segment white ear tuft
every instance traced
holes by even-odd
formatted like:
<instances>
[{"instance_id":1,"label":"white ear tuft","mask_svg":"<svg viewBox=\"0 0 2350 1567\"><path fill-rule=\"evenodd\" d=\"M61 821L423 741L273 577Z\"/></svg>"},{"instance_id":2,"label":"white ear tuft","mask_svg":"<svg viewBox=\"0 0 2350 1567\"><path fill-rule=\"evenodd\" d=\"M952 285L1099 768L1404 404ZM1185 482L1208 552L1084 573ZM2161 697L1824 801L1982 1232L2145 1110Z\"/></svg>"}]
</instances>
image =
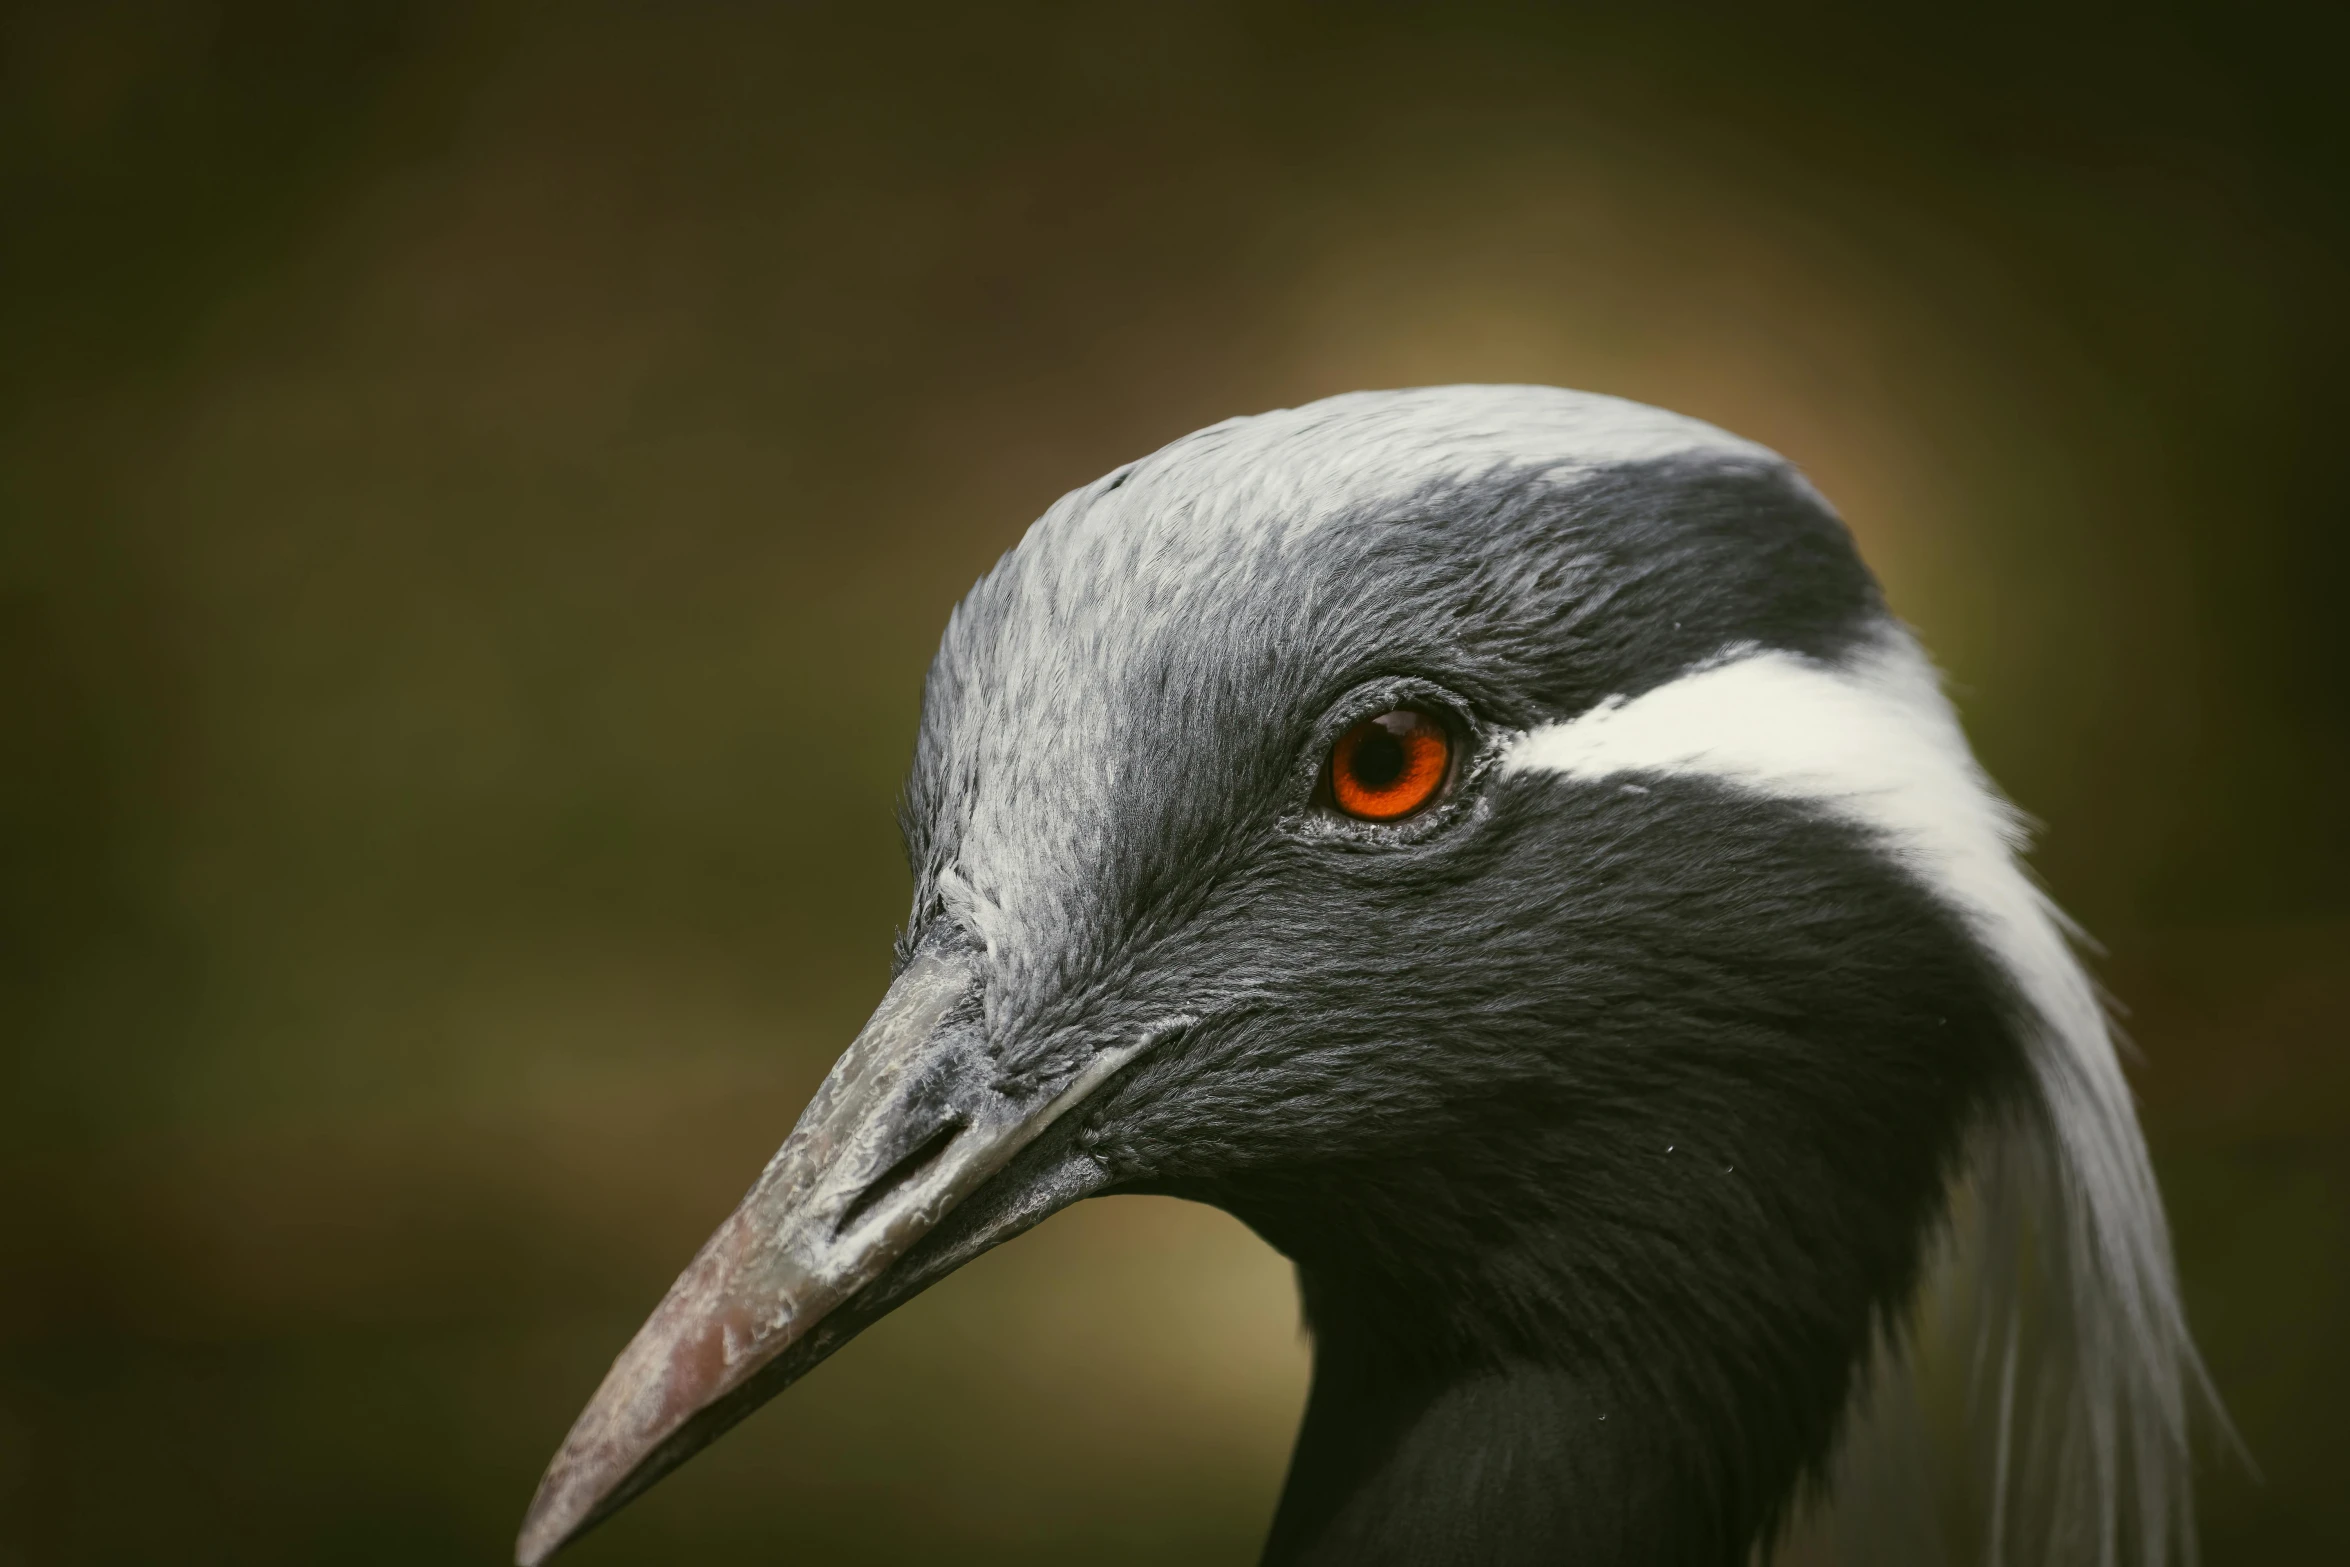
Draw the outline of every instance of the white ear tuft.
<instances>
[{"instance_id":1,"label":"white ear tuft","mask_svg":"<svg viewBox=\"0 0 2350 1567\"><path fill-rule=\"evenodd\" d=\"M1869 830L1889 856L1960 915L2013 983L2021 1008L2032 1094L2022 1112L1981 1134L1915 1329L1880 1349L1877 1373L1855 1406L1829 1507L1804 1525L1796 1556L1859 1546L1861 1515L1888 1511L1874 1491L1915 1483L1885 1456L1917 1444L1894 1440L1893 1426L1915 1420L1920 1384L1964 1363L1966 1447L1943 1480L1973 1495L1976 1505L1933 1509L1953 1520L1969 1554L2009 1567L2079 1562L2161 1564L2195 1555L2188 1464L2189 1403L2211 1398L2180 1307L2164 1211L2107 1020L2072 947L2073 929L2020 865L2023 824L1975 763L1931 665L1910 635L1890 625L1870 647L1835 666L1776 651L1740 650L1630 701L1613 701L1518 739L1503 766L1589 780L1635 773L1698 774L1771 797L1806 801Z\"/></svg>"}]
</instances>

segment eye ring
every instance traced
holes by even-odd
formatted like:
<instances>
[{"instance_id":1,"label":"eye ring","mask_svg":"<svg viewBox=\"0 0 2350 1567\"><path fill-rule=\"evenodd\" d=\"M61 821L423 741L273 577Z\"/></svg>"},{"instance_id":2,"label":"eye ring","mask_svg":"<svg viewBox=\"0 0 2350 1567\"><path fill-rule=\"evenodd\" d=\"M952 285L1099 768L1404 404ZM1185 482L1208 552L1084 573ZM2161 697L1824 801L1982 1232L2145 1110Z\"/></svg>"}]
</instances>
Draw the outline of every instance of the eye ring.
<instances>
[{"instance_id":1,"label":"eye ring","mask_svg":"<svg viewBox=\"0 0 2350 1567\"><path fill-rule=\"evenodd\" d=\"M1394 823L1420 812L1440 796L1453 773L1454 746L1449 727L1438 716L1412 707L1399 707L1358 721L1334 741L1326 767L1328 798L1339 812L1354 819L1378 823Z\"/></svg>"}]
</instances>

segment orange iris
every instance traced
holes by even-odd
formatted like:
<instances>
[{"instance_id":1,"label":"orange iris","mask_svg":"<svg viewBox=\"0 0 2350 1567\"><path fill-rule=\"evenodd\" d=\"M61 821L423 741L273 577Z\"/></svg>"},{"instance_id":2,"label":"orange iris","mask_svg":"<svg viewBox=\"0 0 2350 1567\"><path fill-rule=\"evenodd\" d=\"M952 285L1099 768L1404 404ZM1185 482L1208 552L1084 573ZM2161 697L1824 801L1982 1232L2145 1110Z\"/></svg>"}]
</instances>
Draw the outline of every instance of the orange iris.
<instances>
[{"instance_id":1,"label":"orange iris","mask_svg":"<svg viewBox=\"0 0 2350 1567\"><path fill-rule=\"evenodd\" d=\"M1337 806L1349 816L1372 821L1394 821L1421 809L1435 797L1446 779L1450 760L1450 741L1443 724L1425 713L1400 708L1357 723L1337 740L1330 757L1331 794Z\"/></svg>"}]
</instances>

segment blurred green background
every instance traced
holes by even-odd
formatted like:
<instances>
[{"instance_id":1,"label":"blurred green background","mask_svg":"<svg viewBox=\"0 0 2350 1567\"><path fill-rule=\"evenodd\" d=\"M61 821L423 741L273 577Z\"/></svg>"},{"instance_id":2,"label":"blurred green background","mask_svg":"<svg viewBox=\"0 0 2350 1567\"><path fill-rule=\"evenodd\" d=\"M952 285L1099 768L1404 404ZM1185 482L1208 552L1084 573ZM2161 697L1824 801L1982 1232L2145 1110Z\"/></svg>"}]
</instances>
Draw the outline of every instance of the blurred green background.
<instances>
[{"instance_id":1,"label":"blurred green background","mask_svg":"<svg viewBox=\"0 0 2350 1567\"><path fill-rule=\"evenodd\" d=\"M1232 6L822 8L69 3L8 7L0 49L0 1564L498 1562L552 1448L621 1341L768 1154L879 990L906 887L890 815L930 647L954 598L1058 492L1207 421L1351 388L1472 379L1554 381L1672 405L1785 449L1842 505L1893 597L1951 669L1984 759L2046 827L2042 872L2108 947L2198 1329L2262 1477L2215 1461L2204 1486L2211 1562L2350 1561L2350 841L2344 837L2350 158L2336 35L2289 13L1843 8ZM1082 1207L919 1300L586 1543L578 1562L1249 1562L1275 1492L1305 1378L1285 1268L1220 1214L1132 1199Z\"/></svg>"}]
</instances>

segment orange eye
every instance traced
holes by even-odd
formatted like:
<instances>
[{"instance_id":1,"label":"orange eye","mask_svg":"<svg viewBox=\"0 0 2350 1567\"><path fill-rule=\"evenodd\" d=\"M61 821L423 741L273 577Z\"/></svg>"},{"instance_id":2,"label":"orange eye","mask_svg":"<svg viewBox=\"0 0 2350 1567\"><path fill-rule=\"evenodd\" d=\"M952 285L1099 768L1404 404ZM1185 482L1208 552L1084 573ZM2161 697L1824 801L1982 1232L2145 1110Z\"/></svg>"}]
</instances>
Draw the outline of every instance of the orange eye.
<instances>
[{"instance_id":1,"label":"orange eye","mask_svg":"<svg viewBox=\"0 0 2350 1567\"><path fill-rule=\"evenodd\" d=\"M1332 797L1343 813L1361 819L1384 822L1401 819L1426 806L1438 793L1448 773L1451 756L1450 738L1440 721L1424 713L1399 708L1353 725L1334 745L1329 762Z\"/></svg>"}]
</instances>

